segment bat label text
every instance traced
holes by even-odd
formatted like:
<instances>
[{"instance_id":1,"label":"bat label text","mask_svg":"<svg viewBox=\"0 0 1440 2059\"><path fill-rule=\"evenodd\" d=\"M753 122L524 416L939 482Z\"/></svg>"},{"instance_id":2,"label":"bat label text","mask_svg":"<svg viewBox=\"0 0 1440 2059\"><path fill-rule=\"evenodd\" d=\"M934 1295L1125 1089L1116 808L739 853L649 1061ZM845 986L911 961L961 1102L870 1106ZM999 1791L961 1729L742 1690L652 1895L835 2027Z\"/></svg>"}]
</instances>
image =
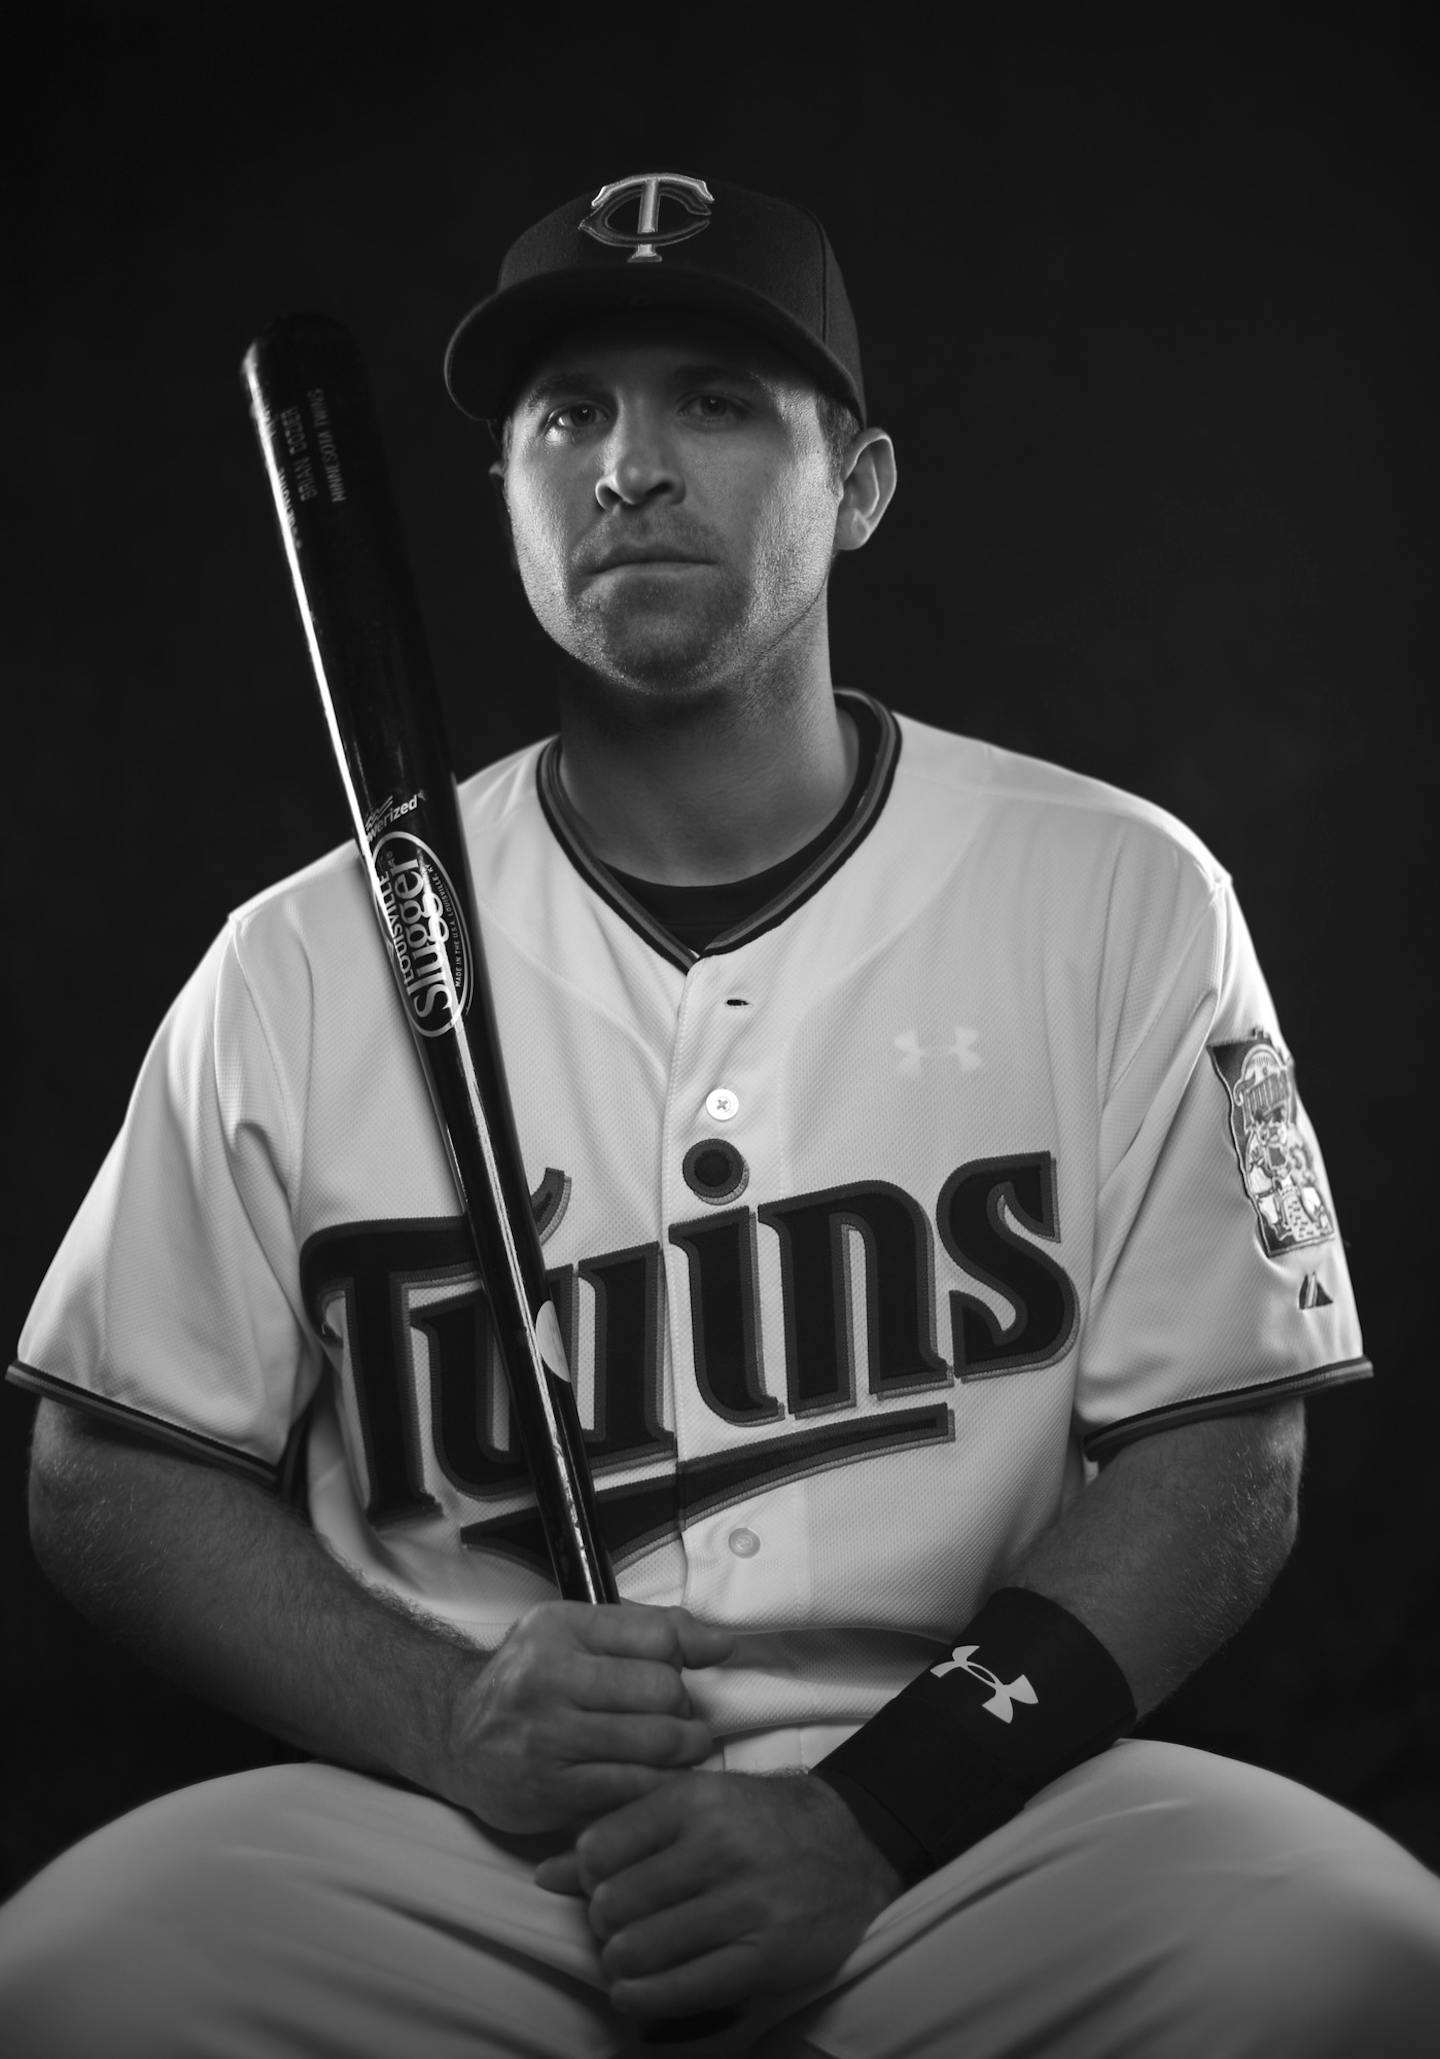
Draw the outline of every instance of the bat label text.
<instances>
[{"instance_id":1,"label":"bat label text","mask_svg":"<svg viewBox=\"0 0 1440 2059\"><path fill-rule=\"evenodd\" d=\"M372 851L376 884L402 990L416 1032L432 1038L456 1030L469 1004L474 963L460 903L445 868L427 844L405 831L394 831L380 839Z\"/></svg>"}]
</instances>

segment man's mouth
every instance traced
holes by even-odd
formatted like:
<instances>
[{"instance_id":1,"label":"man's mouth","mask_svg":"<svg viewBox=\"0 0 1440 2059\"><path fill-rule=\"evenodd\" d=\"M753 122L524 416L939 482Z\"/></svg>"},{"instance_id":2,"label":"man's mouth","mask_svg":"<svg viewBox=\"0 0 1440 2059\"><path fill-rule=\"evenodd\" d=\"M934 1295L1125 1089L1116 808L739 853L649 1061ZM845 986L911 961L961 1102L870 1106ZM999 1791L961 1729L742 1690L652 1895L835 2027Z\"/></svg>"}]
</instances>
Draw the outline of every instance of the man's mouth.
<instances>
[{"instance_id":1,"label":"man's mouth","mask_svg":"<svg viewBox=\"0 0 1440 2059\"><path fill-rule=\"evenodd\" d=\"M587 568L591 575L627 567L656 567L694 565L707 561L674 546L632 544L617 547L603 554Z\"/></svg>"},{"instance_id":2,"label":"man's mouth","mask_svg":"<svg viewBox=\"0 0 1440 2059\"><path fill-rule=\"evenodd\" d=\"M598 573L629 569L656 570L690 568L703 561L665 556L610 559L596 569Z\"/></svg>"}]
</instances>

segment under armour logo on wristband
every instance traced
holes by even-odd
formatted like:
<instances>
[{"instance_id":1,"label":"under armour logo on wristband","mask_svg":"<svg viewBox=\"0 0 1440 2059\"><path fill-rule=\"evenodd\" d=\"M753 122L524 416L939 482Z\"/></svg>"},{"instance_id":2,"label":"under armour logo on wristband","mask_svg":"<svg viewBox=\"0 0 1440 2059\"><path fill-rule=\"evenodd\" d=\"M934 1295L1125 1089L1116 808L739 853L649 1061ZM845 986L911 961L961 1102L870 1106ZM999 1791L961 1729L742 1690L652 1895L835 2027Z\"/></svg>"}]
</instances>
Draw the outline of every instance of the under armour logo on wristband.
<instances>
[{"instance_id":1,"label":"under armour logo on wristband","mask_svg":"<svg viewBox=\"0 0 1440 2059\"><path fill-rule=\"evenodd\" d=\"M973 1644L954 1647L950 1660L930 1669L933 1677L940 1678L955 1670L964 1670L993 1690L991 1697L980 1706L1006 1724L1012 1722L1015 1703L1038 1705L1039 1698L1026 1675L1021 1675L1006 1684L989 1668L973 1662L972 1655L979 1647Z\"/></svg>"},{"instance_id":2,"label":"under armour logo on wristband","mask_svg":"<svg viewBox=\"0 0 1440 2059\"><path fill-rule=\"evenodd\" d=\"M992 1593L977 1617L961 1629L950 1659L928 1668L813 1768L816 1776L830 1784L908 1884L997 1828L1047 1783L1105 1748L1136 1723L1136 1706L1124 1674L1101 1641L1058 1603L1027 1589L1005 1588ZM1036 1668L1046 1684L1042 1698L1024 1670L1008 1681L974 1658L979 1649L1005 1656L1006 1665ZM988 1693L988 1697L944 1676L966 1672ZM975 1720L982 1705L997 1725L990 1729ZM1013 1713L1025 1703L1033 1711L1017 1726Z\"/></svg>"}]
</instances>

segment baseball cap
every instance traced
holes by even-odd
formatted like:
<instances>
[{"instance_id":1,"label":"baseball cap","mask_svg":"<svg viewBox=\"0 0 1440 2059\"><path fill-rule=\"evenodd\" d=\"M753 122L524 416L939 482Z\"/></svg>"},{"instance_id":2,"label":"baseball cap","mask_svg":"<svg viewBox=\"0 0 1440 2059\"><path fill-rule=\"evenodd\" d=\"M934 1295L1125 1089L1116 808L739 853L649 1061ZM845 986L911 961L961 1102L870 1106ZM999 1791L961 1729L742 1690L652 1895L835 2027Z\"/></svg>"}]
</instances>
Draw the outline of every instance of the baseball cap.
<instances>
[{"instance_id":1,"label":"baseball cap","mask_svg":"<svg viewBox=\"0 0 1440 2059\"><path fill-rule=\"evenodd\" d=\"M507 413L527 368L560 328L596 311L639 309L714 312L761 333L803 365L823 388L848 401L865 421L863 379L855 320L834 252L820 221L804 207L728 184L673 172L648 172L616 180L565 203L526 230L509 248L501 265L497 289L460 321L447 350L444 375L453 400L469 415L492 422Z\"/></svg>"}]
</instances>

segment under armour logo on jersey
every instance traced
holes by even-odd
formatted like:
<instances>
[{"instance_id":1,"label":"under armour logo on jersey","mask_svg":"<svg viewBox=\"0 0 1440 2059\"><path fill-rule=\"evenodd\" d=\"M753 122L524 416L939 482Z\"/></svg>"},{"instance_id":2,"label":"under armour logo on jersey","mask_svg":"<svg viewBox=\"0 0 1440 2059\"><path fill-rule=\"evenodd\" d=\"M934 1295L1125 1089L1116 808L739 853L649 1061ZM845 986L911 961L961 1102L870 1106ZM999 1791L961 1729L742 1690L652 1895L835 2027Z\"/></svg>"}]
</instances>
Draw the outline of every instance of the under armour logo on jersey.
<instances>
[{"instance_id":1,"label":"under armour logo on jersey","mask_svg":"<svg viewBox=\"0 0 1440 2059\"><path fill-rule=\"evenodd\" d=\"M593 197L590 213L579 224L581 230L606 246L631 249L627 262L661 261L660 246L668 246L694 237L708 227L714 199L704 181L677 173L634 175L603 186ZM616 217L633 201L637 206L637 219L634 229L616 227ZM676 203L688 219L670 213L670 226L662 227L662 203Z\"/></svg>"},{"instance_id":2,"label":"under armour logo on jersey","mask_svg":"<svg viewBox=\"0 0 1440 2059\"><path fill-rule=\"evenodd\" d=\"M980 1706L1006 1724L1012 1722L1015 1703L1038 1705L1039 1697L1024 1674L1006 1684L990 1669L973 1661L973 1653L979 1649L977 1645L954 1647L951 1659L930 1669L933 1677L941 1678L955 1670L964 1670L993 1690L991 1697Z\"/></svg>"},{"instance_id":3,"label":"under armour logo on jersey","mask_svg":"<svg viewBox=\"0 0 1440 2059\"><path fill-rule=\"evenodd\" d=\"M901 1054L898 1070L901 1077L919 1078L930 1052L921 1042L918 1031L911 1028L894 1037L894 1046ZM972 1027L957 1025L944 1055L954 1058L963 1073L973 1072L982 1066L983 1061L977 1050L979 1032Z\"/></svg>"},{"instance_id":4,"label":"under armour logo on jersey","mask_svg":"<svg viewBox=\"0 0 1440 2059\"><path fill-rule=\"evenodd\" d=\"M957 1026L947 1055L953 1056L958 1062L961 1071L967 1073L979 1069L983 1062L977 1050L978 1032L967 1026Z\"/></svg>"},{"instance_id":5,"label":"under armour logo on jersey","mask_svg":"<svg viewBox=\"0 0 1440 2059\"><path fill-rule=\"evenodd\" d=\"M921 1045L918 1032L912 1028L895 1037L894 1044L901 1055L898 1069L902 1077L915 1078L920 1077L927 1052Z\"/></svg>"}]
</instances>

